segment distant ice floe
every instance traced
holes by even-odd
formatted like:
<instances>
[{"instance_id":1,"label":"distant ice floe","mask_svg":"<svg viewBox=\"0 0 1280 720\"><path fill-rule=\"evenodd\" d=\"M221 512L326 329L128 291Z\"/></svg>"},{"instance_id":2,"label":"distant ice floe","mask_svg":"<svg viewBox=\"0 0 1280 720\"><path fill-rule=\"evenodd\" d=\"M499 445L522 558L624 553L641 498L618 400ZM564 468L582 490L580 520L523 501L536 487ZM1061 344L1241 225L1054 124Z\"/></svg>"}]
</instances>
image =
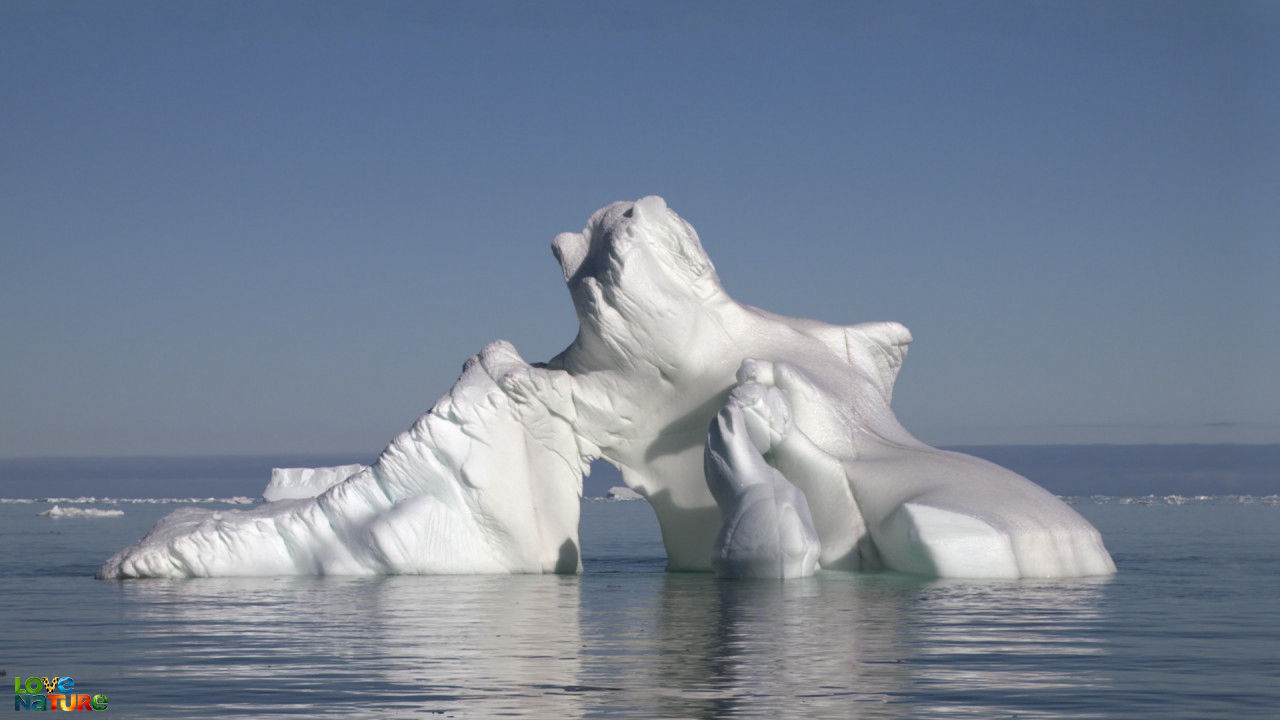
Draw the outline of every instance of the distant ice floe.
<instances>
[{"instance_id":1,"label":"distant ice floe","mask_svg":"<svg viewBox=\"0 0 1280 720\"><path fill-rule=\"evenodd\" d=\"M1065 502L1074 505L1128 505L1173 506L1192 504L1221 505L1257 505L1280 506L1280 494L1261 495L1243 494L1213 495L1189 495L1173 494L1163 495L1149 494L1141 496L1113 496L1101 495L1064 497Z\"/></svg>"},{"instance_id":2,"label":"distant ice floe","mask_svg":"<svg viewBox=\"0 0 1280 720\"><path fill-rule=\"evenodd\" d=\"M621 502L639 500L644 499L643 496L631 489L623 486L616 486L610 488L604 496L599 496L583 497L583 501L594 502Z\"/></svg>"},{"instance_id":3,"label":"distant ice floe","mask_svg":"<svg viewBox=\"0 0 1280 720\"><path fill-rule=\"evenodd\" d=\"M1228 505L1259 505L1280 506L1280 494L1255 495L1251 494L1207 495L1188 495L1172 494L1166 495L1148 494L1140 496L1115 496L1103 495L1081 496L1060 496L1063 501L1071 505L1174 505L1197 504ZM0 498L0 505L45 503L101 505L152 504L179 504L183 505L202 504L251 505L260 501L246 496L221 497L147 498L127 498L82 496L78 497L17 498ZM611 487L605 496L583 498L588 501L629 501L645 499L640 494L624 486Z\"/></svg>"},{"instance_id":4,"label":"distant ice floe","mask_svg":"<svg viewBox=\"0 0 1280 720\"><path fill-rule=\"evenodd\" d=\"M0 504L54 503L59 504L88 504L107 505L130 504L207 504L251 505L259 501L245 496L220 497L146 498L128 498L82 496L76 497L16 498L0 498Z\"/></svg>"},{"instance_id":5,"label":"distant ice floe","mask_svg":"<svg viewBox=\"0 0 1280 720\"><path fill-rule=\"evenodd\" d=\"M76 507L64 508L55 504L53 507L37 514L41 516L45 516L56 519L71 518L98 518L121 517L125 514L123 510L113 509L106 510L95 508L80 508Z\"/></svg>"},{"instance_id":6,"label":"distant ice floe","mask_svg":"<svg viewBox=\"0 0 1280 720\"><path fill-rule=\"evenodd\" d=\"M581 499L590 502L629 502L633 500L644 500L644 496L630 488L618 486L609 488L609 491L602 496L585 497Z\"/></svg>"},{"instance_id":7,"label":"distant ice floe","mask_svg":"<svg viewBox=\"0 0 1280 720\"><path fill-rule=\"evenodd\" d=\"M631 489L624 486L617 486L609 488L607 499L614 501L630 501L643 499L643 496Z\"/></svg>"}]
</instances>

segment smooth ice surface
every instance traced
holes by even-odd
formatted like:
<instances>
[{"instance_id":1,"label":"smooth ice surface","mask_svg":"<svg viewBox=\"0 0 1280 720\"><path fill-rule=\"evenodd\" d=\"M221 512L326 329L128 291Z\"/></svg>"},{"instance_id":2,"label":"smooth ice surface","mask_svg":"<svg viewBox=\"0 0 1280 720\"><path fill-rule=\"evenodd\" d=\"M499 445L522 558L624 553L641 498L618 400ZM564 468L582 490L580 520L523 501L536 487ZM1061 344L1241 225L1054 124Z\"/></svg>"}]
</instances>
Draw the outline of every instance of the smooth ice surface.
<instances>
[{"instance_id":1,"label":"smooth ice surface","mask_svg":"<svg viewBox=\"0 0 1280 720\"><path fill-rule=\"evenodd\" d=\"M777 315L738 303L725 292L693 228L655 195L597 210L581 232L558 235L552 244L581 325L573 344L545 364L529 365L505 342L492 343L469 361L456 385L409 431L394 440L373 465L311 498L276 501L248 511L180 510L162 521L147 537L112 557L98 572L103 577L316 573L573 572L578 569L577 517L582 475L598 457L617 465L627 485L646 498L656 511L672 570L709 570L723 520L704 471L709 425L738 384L774 388L787 400L791 423L761 458L806 499L821 568L855 570L881 567L935 576L1047 577L1109 574L1115 569L1097 531L1070 507L1024 478L987 461L927 447L902 428L890 409L893 384L912 337L904 326L886 321L843 326Z\"/></svg>"},{"instance_id":2,"label":"smooth ice surface","mask_svg":"<svg viewBox=\"0 0 1280 720\"><path fill-rule=\"evenodd\" d=\"M365 470L367 466L360 464L349 464L340 466L311 468L272 468L270 481L262 494L264 500L270 501L316 497L342 481Z\"/></svg>"},{"instance_id":3,"label":"smooth ice surface","mask_svg":"<svg viewBox=\"0 0 1280 720\"><path fill-rule=\"evenodd\" d=\"M708 486L721 511L722 525L712 550L712 565L719 576L731 578L790 578L811 576L817 566L820 544L805 496L765 459L764 454L770 452L790 428L790 411L782 390L748 382L734 389L724 407L710 424L705 456L705 470Z\"/></svg>"}]
</instances>

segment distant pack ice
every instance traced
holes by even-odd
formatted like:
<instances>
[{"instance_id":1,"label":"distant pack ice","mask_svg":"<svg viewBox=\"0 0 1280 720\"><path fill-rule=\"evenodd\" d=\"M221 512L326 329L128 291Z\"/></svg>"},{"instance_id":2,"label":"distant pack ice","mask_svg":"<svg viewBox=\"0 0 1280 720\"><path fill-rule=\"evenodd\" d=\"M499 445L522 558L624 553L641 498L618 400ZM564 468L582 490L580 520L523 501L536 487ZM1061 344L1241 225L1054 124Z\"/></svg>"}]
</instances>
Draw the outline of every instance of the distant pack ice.
<instances>
[{"instance_id":1,"label":"distant pack ice","mask_svg":"<svg viewBox=\"0 0 1280 720\"><path fill-rule=\"evenodd\" d=\"M726 293L693 228L655 195L597 210L582 232L560 234L552 244L579 318L580 330L570 347L545 363L529 364L505 341L494 342L468 360L458 381L411 429L396 438L373 464L274 473L263 505L247 510L179 510L165 518L144 538L110 558L97 572L103 578L311 574L579 572L577 525L583 475L596 458L618 466L627 486L647 499L657 514L671 570L716 570L725 576L798 577L818 569L854 571L888 569L938 577L1061 577L1110 574L1116 569L1097 531L1068 505L1019 475L977 458L927 447L904 430L890 409L893 385L912 337L904 326L889 321L842 326L781 316L736 302Z\"/></svg>"}]
</instances>

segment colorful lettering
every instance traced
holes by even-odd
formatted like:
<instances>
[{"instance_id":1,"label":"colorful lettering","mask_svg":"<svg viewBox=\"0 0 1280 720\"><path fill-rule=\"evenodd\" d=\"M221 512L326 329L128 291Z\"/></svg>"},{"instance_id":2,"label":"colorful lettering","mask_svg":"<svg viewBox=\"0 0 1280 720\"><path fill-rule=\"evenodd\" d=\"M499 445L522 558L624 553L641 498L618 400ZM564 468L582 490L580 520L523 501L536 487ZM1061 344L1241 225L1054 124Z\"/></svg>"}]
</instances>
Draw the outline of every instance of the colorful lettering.
<instances>
[{"instance_id":1,"label":"colorful lettering","mask_svg":"<svg viewBox=\"0 0 1280 720\"><path fill-rule=\"evenodd\" d=\"M71 677L64 676L54 677L28 677L14 676L15 700L14 710L28 710L99 711L107 709L108 703L107 695L74 694L75 682Z\"/></svg>"}]
</instances>

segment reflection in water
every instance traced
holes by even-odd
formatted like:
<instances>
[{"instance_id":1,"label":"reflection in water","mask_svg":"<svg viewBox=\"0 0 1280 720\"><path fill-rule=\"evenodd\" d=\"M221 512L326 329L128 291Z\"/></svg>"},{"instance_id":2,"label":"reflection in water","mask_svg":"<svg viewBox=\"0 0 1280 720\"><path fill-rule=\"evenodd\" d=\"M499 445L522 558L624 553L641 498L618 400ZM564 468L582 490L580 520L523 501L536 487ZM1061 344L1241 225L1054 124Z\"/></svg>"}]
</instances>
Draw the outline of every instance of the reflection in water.
<instances>
[{"instance_id":1,"label":"reflection in water","mask_svg":"<svg viewBox=\"0 0 1280 720\"><path fill-rule=\"evenodd\" d=\"M226 716L260 718L536 717L1022 718L1153 717L1172 720L1274 718L1279 697L1280 526L1274 505L1080 505L1105 536L1123 570L1108 581L936 582L889 574L861 576L822 573L800 583L729 582L702 575L667 575L653 514L641 503L596 503L583 506L584 575L577 577L474 577L300 578L103 582L90 578L104 553L141 535L167 508L140 505L118 520L52 524L23 505L0 505L0 619L7 631L2 667L12 676L67 674L87 691L106 693L117 717L153 719Z\"/></svg>"},{"instance_id":2,"label":"reflection in water","mask_svg":"<svg viewBox=\"0 0 1280 720\"><path fill-rule=\"evenodd\" d=\"M311 717L390 713L394 717L456 715L487 717L513 713L550 717L578 717L581 704L573 694L578 675L581 641L578 627L579 591L578 579L553 576L378 577L374 578L307 578L140 581L121 584L126 592L137 596L130 622L150 647L167 650L167 662L153 657L149 669L162 682L141 682L146 687L161 686L174 674L207 678L226 699L212 705L222 712L251 715L293 707ZM154 701L184 699L149 696Z\"/></svg>"},{"instance_id":3,"label":"reflection in water","mask_svg":"<svg viewBox=\"0 0 1280 720\"><path fill-rule=\"evenodd\" d=\"M521 712L545 718L579 718L581 704L573 694L579 674L581 642L578 624L579 586L577 579L552 576L493 576L478 578L451 578L445 589L424 599L421 587L431 579L415 578L416 582L384 581L377 596L379 621L374 638L385 658L384 677L390 686L428 688L441 699L449 698L447 707L463 708L474 717L495 717L504 713Z\"/></svg>"},{"instance_id":4,"label":"reflection in water","mask_svg":"<svg viewBox=\"0 0 1280 720\"><path fill-rule=\"evenodd\" d=\"M914 664L917 668L912 697L921 717L1002 717L1014 712L1054 718L1103 717L1107 712L1095 700L1109 684L1099 659L1109 651L1102 636L1104 592L1111 578L1088 578L1071 580L999 582L936 581L925 585L914 609Z\"/></svg>"},{"instance_id":5,"label":"reflection in water","mask_svg":"<svg viewBox=\"0 0 1280 720\"><path fill-rule=\"evenodd\" d=\"M659 666L659 686L683 691L663 696L662 717L812 716L834 709L844 717L859 716L863 705L881 708L889 694L901 688L903 647L900 595L869 598L866 590L876 590L845 575L824 575L799 581L723 581L672 575L664 589L660 633L664 646ZM696 585L711 586L709 599Z\"/></svg>"},{"instance_id":6,"label":"reflection in water","mask_svg":"<svg viewBox=\"0 0 1280 720\"><path fill-rule=\"evenodd\" d=\"M1097 708L1092 691L1100 683L1089 659L1104 651L1097 640L1104 582L1032 583L929 582L892 574L865 576L821 573L813 578L789 582L717 580L705 575L665 575L643 596L616 599L606 611L584 610L584 633L604 633L610 646L626 647L627 653L592 653L584 662L585 683L618 686L588 699L590 716L693 718L746 717L996 717L1027 711L1038 717L1087 717Z\"/></svg>"},{"instance_id":7,"label":"reflection in water","mask_svg":"<svg viewBox=\"0 0 1280 720\"><path fill-rule=\"evenodd\" d=\"M233 579L124 582L130 639L153 654L131 678L148 692L150 716L178 713L195 682L217 690L206 709L240 716L296 712L311 716L496 716L717 718L722 717L1001 717L1024 712L1039 717L1088 717L1099 708L1086 700L1107 683L1097 672L1105 581L979 583L926 581L890 574L863 576L833 573L796 581L727 581L700 574L604 573L578 577L530 576ZM186 695L165 696L166 686L185 688Z\"/></svg>"}]
</instances>

